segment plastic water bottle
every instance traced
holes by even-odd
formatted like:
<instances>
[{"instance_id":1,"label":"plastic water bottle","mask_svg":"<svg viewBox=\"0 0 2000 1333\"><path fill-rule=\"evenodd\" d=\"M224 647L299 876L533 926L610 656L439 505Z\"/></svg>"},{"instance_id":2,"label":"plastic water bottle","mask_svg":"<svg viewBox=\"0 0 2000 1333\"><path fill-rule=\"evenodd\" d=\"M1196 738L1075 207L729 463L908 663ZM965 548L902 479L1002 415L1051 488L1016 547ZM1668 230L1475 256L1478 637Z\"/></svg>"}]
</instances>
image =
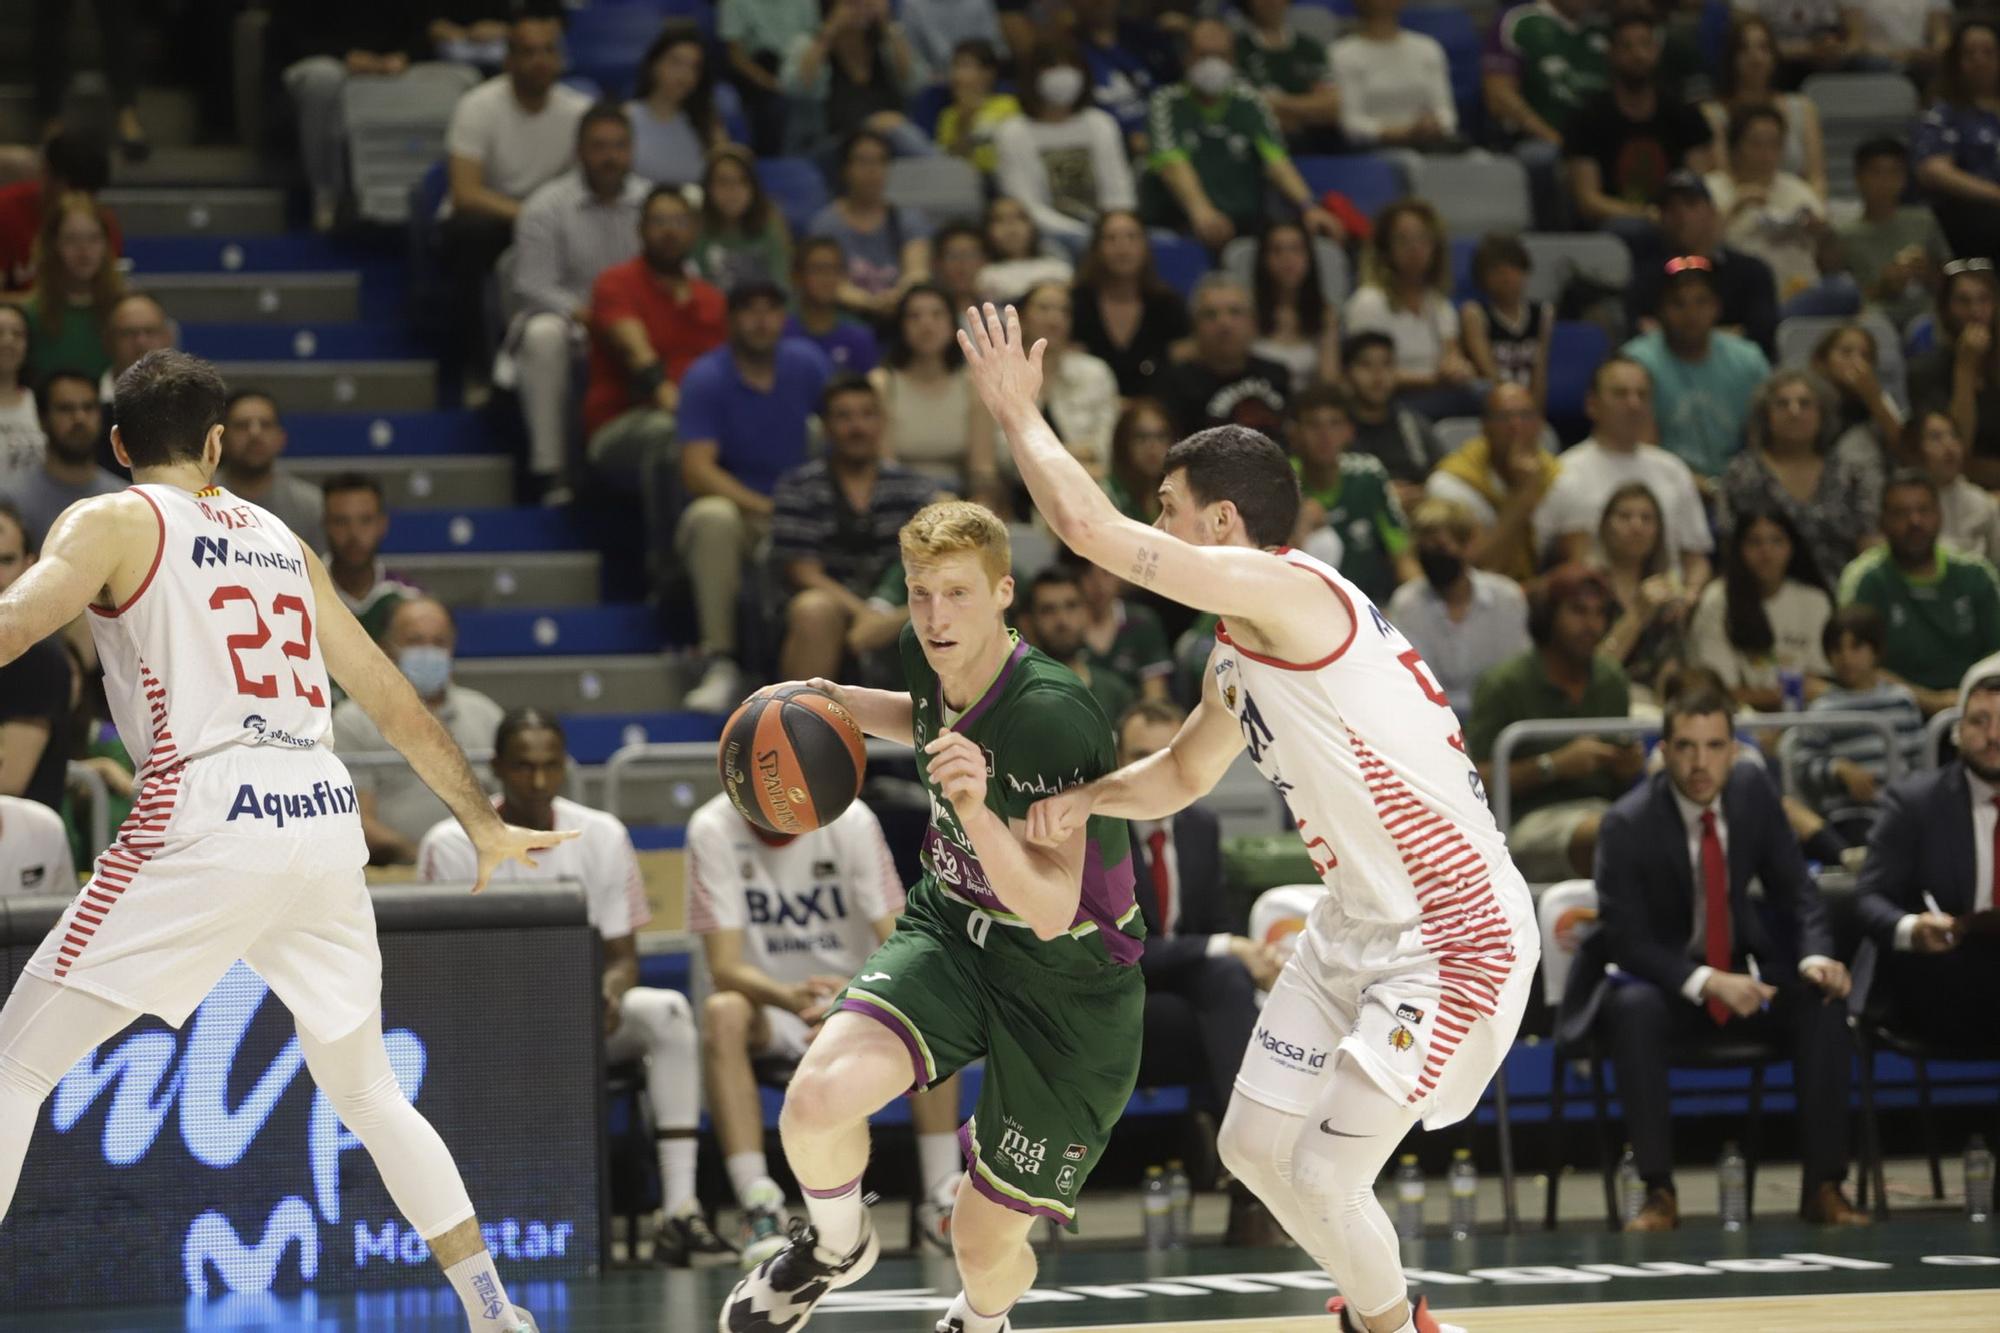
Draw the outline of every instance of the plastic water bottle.
<instances>
[{"instance_id":1,"label":"plastic water bottle","mask_svg":"<svg viewBox=\"0 0 2000 1333\"><path fill-rule=\"evenodd\" d=\"M1982 1136L1976 1134L1971 1137L1965 1156L1964 1167L1965 1192L1968 1214L1971 1221L1982 1222L1991 1218L1994 1210L1994 1181L1995 1161L1993 1152L1988 1149Z\"/></svg>"},{"instance_id":2,"label":"plastic water bottle","mask_svg":"<svg viewBox=\"0 0 2000 1333\"><path fill-rule=\"evenodd\" d=\"M1171 1220L1170 1240L1172 1248L1184 1248L1191 1242L1193 1225L1193 1204L1191 1182L1181 1161L1173 1160L1168 1163L1166 1176Z\"/></svg>"},{"instance_id":3,"label":"plastic water bottle","mask_svg":"<svg viewBox=\"0 0 2000 1333\"><path fill-rule=\"evenodd\" d=\"M1628 1224L1636 1220L1644 1204L1645 1188L1636 1163L1636 1155L1632 1145L1628 1143L1618 1163L1616 1177L1618 1207L1621 1223Z\"/></svg>"},{"instance_id":4,"label":"plastic water bottle","mask_svg":"<svg viewBox=\"0 0 2000 1333\"><path fill-rule=\"evenodd\" d=\"M1142 1195L1142 1207L1145 1243L1148 1250L1166 1250L1172 1244L1172 1212L1168 1186L1163 1169L1157 1165L1146 1169Z\"/></svg>"},{"instance_id":5,"label":"plastic water bottle","mask_svg":"<svg viewBox=\"0 0 2000 1333\"><path fill-rule=\"evenodd\" d=\"M1780 685L1783 711L1792 712L1801 711L1805 706L1804 691L1804 672L1797 668L1780 668L1777 674Z\"/></svg>"},{"instance_id":6,"label":"plastic water bottle","mask_svg":"<svg viewBox=\"0 0 2000 1333\"><path fill-rule=\"evenodd\" d=\"M1735 1141L1726 1141L1718 1167L1718 1181L1721 1221L1724 1230L1732 1232L1742 1230L1746 1223L1748 1214L1747 1185L1747 1165Z\"/></svg>"},{"instance_id":7,"label":"plastic water bottle","mask_svg":"<svg viewBox=\"0 0 2000 1333\"><path fill-rule=\"evenodd\" d=\"M1397 1203L1397 1232L1403 1240L1421 1240L1423 1233L1426 1183L1416 1154L1405 1154L1400 1157L1395 1176Z\"/></svg>"},{"instance_id":8,"label":"plastic water bottle","mask_svg":"<svg viewBox=\"0 0 2000 1333\"><path fill-rule=\"evenodd\" d=\"M1454 1152L1448 1178L1450 1194L1450 1235L1453 1240L1469 1239L1476 1229L1478 1173L1469 1148L1458 1148Z\"/></svg>"}]
</instances>

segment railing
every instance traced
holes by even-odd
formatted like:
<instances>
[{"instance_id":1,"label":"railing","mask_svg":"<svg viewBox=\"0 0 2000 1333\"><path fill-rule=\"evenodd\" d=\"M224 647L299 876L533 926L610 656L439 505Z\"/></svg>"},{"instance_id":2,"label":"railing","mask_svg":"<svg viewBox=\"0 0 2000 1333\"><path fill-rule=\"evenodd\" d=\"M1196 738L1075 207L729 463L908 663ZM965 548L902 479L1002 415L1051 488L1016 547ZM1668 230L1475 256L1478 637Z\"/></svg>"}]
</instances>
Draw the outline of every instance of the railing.
<instances>
[{"instance_id":1,"label":"railing","mask_svg":"<svg viewBox=\"0 0 2000 1333\"><path fill-rule=\"evenodd\" d=\"M350 772L410 768L407 759L395 750L336 752L337 756ZM572 758L567 763L565 781L562 794L568 799L577 800L581 792L578 763ZM469 764L489 775L494 753L491 749L464 750L464 755Z\"/></svg>"},{"instance_id":2,"label":"railing","mask_svg":"<svg viewBox=\"0 0 2000 1333\"><path fill-rule=\"evenodd\" d=\"M623 746L613 753L604 766L604 809L621 819L627 818L624 802L627 785L636 775L634 771L643 767L680 768L704 779L716 773L717 741L690 741L686 742L639 742ZM873 762L910 756L909 747L882 740L869 740L866 744L866 758Z\"/></svg>"}]
</instances>

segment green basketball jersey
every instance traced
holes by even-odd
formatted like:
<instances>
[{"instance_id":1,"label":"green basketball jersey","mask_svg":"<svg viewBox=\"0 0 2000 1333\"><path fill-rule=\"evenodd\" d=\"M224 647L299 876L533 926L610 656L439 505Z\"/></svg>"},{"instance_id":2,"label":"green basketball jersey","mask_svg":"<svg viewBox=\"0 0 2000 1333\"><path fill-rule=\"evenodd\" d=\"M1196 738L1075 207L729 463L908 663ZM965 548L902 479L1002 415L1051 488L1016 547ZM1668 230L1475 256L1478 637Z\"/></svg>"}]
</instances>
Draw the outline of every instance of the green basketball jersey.
<instances>
[{"instance_id":1,"label":"green basketball jersey","mask_svg":"<svg viewBox=\"0 0 2000 1333\"><path fill-rule=\"evenodd\" d=\"M989 777L986 805L1004 820L1025 820L1034 802L1101 776L1115 768L1115 749L1110 724L1086 687L1071 670L1017 639L993 681L954 723L947 718L939 678L925 658L914 628L906 626L899 645L913 706L913 735L919 774L929 792L932 816L920 856L926 872L908 896L909 911L941 922L981 946L990 959L1072 974L1090 974L1138 963L1145 929L1136 903L1129 836L1123 820L1094 816L1088 820L1080 902L1068 935L1044 942L992 892L985 872L949 802L928 777L923 748L946 727L966 735L986 754Z\"/></svg>"}]
</instances>

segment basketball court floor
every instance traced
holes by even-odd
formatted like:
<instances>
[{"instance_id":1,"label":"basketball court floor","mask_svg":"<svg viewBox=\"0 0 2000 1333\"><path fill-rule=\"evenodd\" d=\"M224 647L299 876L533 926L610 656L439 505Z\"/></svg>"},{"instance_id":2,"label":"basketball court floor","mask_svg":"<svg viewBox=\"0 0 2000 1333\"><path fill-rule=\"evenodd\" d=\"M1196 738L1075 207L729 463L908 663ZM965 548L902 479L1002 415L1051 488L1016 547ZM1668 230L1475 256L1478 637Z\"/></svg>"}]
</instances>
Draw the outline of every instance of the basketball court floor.
<instances>
[{"instance_id":1,"label":"basketball court floor","mask_svg":"<svg viewBox=\"0 0 2000 1333\"><path fill-rule=\"evenodd\" d=\"M1817 1333L1846 1328L1914 1329L1932 1333L2000 1333L2000 1226L1942 1213L1900 1216L1890 1225L1859 1231L1821 1229L1773 1220L1727 1235L1709 1218L1692 1219L1677 1233L1638 1238L1580 1229L1408 1246L1405 1262L1439 1314L1475 1333ZM1068 1245L1044 1256L1040 1284L1013 1316L1021 1333L1333 1333L1323 1303L1333 1287L1295 1251L1200 1248L1161 1254ZM0 1333L113 1333L219 1328L311 1330L315 1333L455 1333L465 1327L455 1299L441 1289L338 1297L256 1297L163 1309L0 1314ZM707 1333L735 1272L727 1268L672 1273L645 1268L612 1271L597 1281L523 1286L514 1297L537 1311L544 1333ZM948 1260L886 1258L861 1287L832 1296L811 1325L812 1333L928 1333L957 1288Z\"/></svg>"}]
</instances>

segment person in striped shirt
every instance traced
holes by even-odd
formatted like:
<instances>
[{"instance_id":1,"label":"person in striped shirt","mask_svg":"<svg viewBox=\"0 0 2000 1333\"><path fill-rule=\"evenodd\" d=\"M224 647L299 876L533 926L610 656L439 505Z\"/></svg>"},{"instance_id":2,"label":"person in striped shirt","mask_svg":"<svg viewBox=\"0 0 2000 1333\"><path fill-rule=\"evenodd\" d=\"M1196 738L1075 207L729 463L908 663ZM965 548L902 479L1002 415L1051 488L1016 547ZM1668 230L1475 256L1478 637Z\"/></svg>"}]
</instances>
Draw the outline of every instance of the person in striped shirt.
<instances>
[{"instance_id":1,"label":"person in striped shirt","mask_svg":"<svg viewBox=\"0 0 2000 1333\"><path fill-rule=\"evenodd\" d=\"M1842 608L1829 619L1823 632L1823 647L1837 684L1809 702L1806 712L1864 712L1881 714L1894 725L1894 746L1903 772L1922 765L1924 718L1912 689L1884 673L1880 663L1886 639L1886 621L1878 609L1862 603ZM1800 728L1793 732L1793 756L1805 795L1850 846L1862 844L1874 822L1878 792L1890 777L1887 761L1889 742L1876 730L1858 727Z\"/></svg>"}]
</instances>

